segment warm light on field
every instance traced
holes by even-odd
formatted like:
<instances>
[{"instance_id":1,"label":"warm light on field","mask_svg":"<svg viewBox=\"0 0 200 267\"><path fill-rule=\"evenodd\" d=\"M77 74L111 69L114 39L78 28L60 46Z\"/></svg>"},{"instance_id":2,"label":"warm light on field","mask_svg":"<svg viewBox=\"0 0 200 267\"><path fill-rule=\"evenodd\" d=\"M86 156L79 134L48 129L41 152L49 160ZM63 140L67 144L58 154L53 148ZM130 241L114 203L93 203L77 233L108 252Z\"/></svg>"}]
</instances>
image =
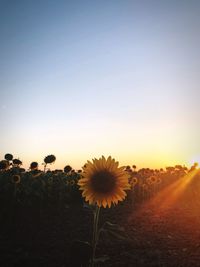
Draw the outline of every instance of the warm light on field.
<instances>
[{"instance_id":1,"label":"warm light on field","mask_svg":"<svg viewBox=\"0 0 200 267\"><path fill-rule=\"evenodd\" d=\"M192 157L189 161L189 165L193 165L194 163L198 163L199 166L200 162L200 155L196 155Z\"/></svg>"},{"instance_id":2,"label":"warm light on field","mask_svg":"<svg viewBox=\"0 0 200 267\"><path fill-rule=\"evenodd\" d=\"M169 186L159 193L158 194L151 202L151 204L157 204L158 212L163 210L171 206L183 195L185 191L192 181L195 176L198 172L199 170L196 169L189 173L185 176L181 178L177 181Z\"/></svg>"},{"instance_id":3,"label":"warm light on field","mask_svg":"<svg viewBox=\"0 0 200 267\"><path fill-rule=\"evenodd\" d=\"M170 183L167 187L158 192L157 195L150 200L145 202L142 208L140 206L140 210L138 210L138 214L142 214L145 210L152 210L153 213L157 216L163 216L163 212L164 213L175 206L179 200L183 197L183 199L188 197L186 193L187 188L188 189L192 182L195 176L199 173L199 169L194 169L196 170L191 171L181 178L180 178L174 182ZM189 200L190 202L190 207L191 205L191 199Z\"/></svg>"}]
</instances>

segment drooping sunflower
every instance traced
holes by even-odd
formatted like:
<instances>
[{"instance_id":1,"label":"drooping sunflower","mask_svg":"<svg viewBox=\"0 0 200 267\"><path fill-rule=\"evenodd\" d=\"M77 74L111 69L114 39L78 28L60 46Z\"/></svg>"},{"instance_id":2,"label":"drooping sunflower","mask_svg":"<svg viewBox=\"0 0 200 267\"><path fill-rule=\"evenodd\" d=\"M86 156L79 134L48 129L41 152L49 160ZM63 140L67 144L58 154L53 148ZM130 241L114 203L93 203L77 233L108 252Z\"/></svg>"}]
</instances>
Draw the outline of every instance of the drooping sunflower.
<instances>
[{"instance_id":1,"label":"drooping sunflower","mask_svg":"<svg viewBox=\"0 0 200 267\"><path fill-rule=\"evenodd\" d=\"M130 185L128 182L129 174L126 172L124 167L118 167L119 163L113 159L112 159L110 155L107 159L103 156L99 159L93 159L91 163L89 160L85 166L84 164L83 170L82 177L77 184L81 187L79 189L83 191L82 195L89 204L97 204L97 206L106 208L107 206L110 208L112 203L117 205L119 201L123 201L127 195L125 191L126 190L130 189Z\"/></svg>"}]
</instances>

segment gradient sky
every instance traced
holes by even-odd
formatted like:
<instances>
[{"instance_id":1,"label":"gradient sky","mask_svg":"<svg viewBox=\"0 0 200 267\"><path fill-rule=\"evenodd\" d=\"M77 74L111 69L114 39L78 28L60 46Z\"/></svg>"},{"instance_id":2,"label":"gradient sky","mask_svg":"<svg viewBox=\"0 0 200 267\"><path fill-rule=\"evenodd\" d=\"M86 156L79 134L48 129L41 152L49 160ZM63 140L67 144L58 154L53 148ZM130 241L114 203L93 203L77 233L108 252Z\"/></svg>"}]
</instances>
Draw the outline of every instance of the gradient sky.
<instances>
[{"instance_id":1,"label":"gradient sky","mask_svg":"<svg viewBox=\"0 0 200 267\"><path fill-rule=\"evenodd\" d=\"M0 158L8 152L21 159L27 168L32 160L41 163L46 155L55 154L57 158L54 168L63 168L67 163L78 169L89 159L103 155L115 157L122 164L135 164L139 167L163 167L174 164L190 164L194 161L200 161L200 121L199 114L200 92L200 51L200 0L147 1L109 0L94 1L40 0L0 0L0 115L1 127Z\"/></svg>"}]
</instances>

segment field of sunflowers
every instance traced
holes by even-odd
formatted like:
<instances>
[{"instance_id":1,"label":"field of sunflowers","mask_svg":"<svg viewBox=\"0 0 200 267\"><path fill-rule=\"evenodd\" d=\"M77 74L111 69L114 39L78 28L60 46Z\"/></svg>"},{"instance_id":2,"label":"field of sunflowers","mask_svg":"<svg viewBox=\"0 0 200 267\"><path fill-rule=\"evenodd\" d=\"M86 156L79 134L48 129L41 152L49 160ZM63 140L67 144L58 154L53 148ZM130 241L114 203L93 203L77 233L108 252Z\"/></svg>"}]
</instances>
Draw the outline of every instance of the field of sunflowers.
<instances>
[{"instance_id":1,"label":"field of sunflowers","mask_svg":"<svg viewBox=\"0 0 200 267\"><path fill-rule=\"evenodd\" d=\"M75 266L90 267L97 266L101 267L120 266L152 267L171 266L175 267L194 266L199 266L200 258L200 170L197 163L189 168L179 165L158 170L146 168L138 169L134 166L119 167L117 162L110 157L88 161L81 170L75 170L67 164L63 170L50 170L50 166L55 162L56 157L52 155L45 156L42 171L37 162L32 162L28 171L23 168L22 161L14 158L12 154L6 154L0 162L0 255L0 266L4 267L31 266L67 267Z\"/></svg>"}]
</instances>

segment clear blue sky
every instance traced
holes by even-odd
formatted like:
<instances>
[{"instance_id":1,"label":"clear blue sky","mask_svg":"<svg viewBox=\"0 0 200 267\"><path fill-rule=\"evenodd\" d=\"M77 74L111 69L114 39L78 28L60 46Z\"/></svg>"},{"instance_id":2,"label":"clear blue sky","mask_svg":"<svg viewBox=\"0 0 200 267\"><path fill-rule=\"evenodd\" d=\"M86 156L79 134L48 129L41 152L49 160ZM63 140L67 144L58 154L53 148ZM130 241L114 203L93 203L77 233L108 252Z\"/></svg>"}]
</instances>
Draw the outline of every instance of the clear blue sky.
<instances>
[{"instance_id":1,"label":"clear blue sky","mask_svg":"<svg viewBox=\"0 0 200 267\"><path fill-rule=\"evenodd\" d=\"M40 164L46 154L54 154L58 157L55 167L62 167L66 164L70 164L77 168L81 167L87 159L104 155L111 155L124 164L155 167L179 163L187 164L200 159L200 133L199 118L200 80L199 76L200 66L200 0L162 1L124 1L112 0L108 1L20 0L0 0L0 109L1 131L0 154L1 159L7 151L22 159L26 168L32 160L37 160Z\"/></svg>"}]
</instances>

